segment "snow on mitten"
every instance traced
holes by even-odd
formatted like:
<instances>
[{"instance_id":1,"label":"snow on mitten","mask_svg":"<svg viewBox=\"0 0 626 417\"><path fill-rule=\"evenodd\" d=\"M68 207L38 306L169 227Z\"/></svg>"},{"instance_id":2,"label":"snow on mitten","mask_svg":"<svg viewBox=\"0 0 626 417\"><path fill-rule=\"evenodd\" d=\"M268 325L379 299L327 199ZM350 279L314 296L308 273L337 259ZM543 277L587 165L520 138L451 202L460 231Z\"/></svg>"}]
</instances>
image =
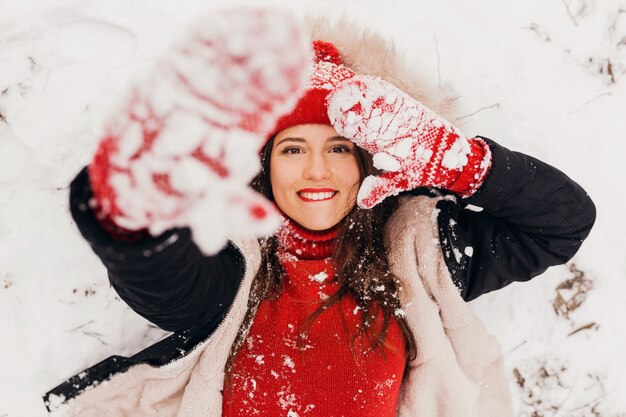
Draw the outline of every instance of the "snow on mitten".
<instances>
[{"instance_id":1,"label":"snow on mitten","mask_svg":"<svg viewBox=\"0 0 626 417\"><path fill-rule=\"evenodd\" d=\"M472 196L482 184L491 165L491 153L487 144L480 139L469 139L447 121L396 87L377 77L371 76L356 76L341 83L328 97L328 112L331 122L339 134L351 140L357 145L372 154L375 167L386 172L379 176L368 176L360 187L357 200L360 207L371 208L390 195L423 186L428 186L448 189L464 197Z\"/></svg>"},{"instance_id":2,"label":"snow on mitten","mask_svg":"<svg viewBox=\"0 0 626 417\"><path fill-rule=\"evenodd\" d=\"M311 57L310 43L300 24L285 12L262 10L233 10L216 13L199 20L188 37L162 58L152 73L133 89L125 106L112 117L89 168L89 175L95 198L92 205L101 224L110 224L127 231L148 230L153 236L173 227L191 227L196 242L205 253L215 253L224 245L228 236L251 237L272 233L279 225L281 217L272 204L247 186L260 169L259 152L266 139L266 133L281 115L291 110L308 81Z\"/></svg>"}]
</instances>

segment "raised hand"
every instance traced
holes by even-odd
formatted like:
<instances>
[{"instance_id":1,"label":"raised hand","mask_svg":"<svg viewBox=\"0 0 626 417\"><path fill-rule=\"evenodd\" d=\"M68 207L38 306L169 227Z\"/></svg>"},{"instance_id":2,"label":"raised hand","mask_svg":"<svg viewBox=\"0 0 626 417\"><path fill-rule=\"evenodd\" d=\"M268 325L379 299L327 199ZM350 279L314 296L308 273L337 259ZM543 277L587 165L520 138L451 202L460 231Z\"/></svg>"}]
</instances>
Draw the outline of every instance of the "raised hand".
<instances>
[{"instance_id":1,"label":"raised hand","mask_svg":"<svg viewBox=\"0 0 626 417\"><path fill-rule=\"evenodd\" d=\"M263 145L267 132L281 115L291 110L308 80L311 58L310 43L300 24L287 13L263 10L233 10L213 14L199 20L188 36L160 61L152 73L133 89L124 107L113 115L89 168L90 179L95 198L94 205L97 216L127 230L147 229L153 236L171 227L190 226L194 239L206 253L214 253L224 245L227 236L250 237L272 233L280 222L280 216L270 202L246 186L260 169L258 151Z\"/></svg>"},{"instance_id":2,"label":"raised hand","mask_svg":"<svg viewBox=\"0 0 626 417\"><path fill-rule=\"evenodd\" d=\"M459 130L425 106L391 84L377 77L369 76L356 76L341 83L328 97L328 112L331 122L339 134L349 139L373 155L374 166L386 172L379 176L367 176L359 190L358 205L364 208L371 208L390 195L423 186L445 188L465 197L472 195L481 185L488 172L491 162L491 155L488 145L480 139L467 139Z\"/></svg>"}]
</instances>

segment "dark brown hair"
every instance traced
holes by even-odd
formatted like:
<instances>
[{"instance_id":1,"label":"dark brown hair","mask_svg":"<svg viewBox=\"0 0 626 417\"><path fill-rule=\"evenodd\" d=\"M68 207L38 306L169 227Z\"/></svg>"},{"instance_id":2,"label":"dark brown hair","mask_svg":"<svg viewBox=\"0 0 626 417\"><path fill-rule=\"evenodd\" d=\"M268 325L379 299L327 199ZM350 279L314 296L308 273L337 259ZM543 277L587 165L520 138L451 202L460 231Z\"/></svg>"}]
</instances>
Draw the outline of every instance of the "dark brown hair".
<instances>
[{"instance_id":1,"label":"dark brown hair","mask_svg":"<svg viewBox=\"0 0 626 417\"><path fill-rule=\"evenodd\" d=\"M333 257L336 276L340 285L338 292L326 299L301 325L299 342L303 343L306 339L306 334L319 315L348 294L352 295L361 310L362 325L355 337L360 335L368 338L372 350L379 349L384 354L385 340L390 322L394 315L405 337L407 360L415 359L416 352L415 340L403 316L399 314L401 306L398 296L399 280L391 273L383 243L383 228L386 220L397 207L397 198L390 197L372 209L362 209L356 206L341 220L333 248ZM232 366L236 355L247 336L258 306L266 298L275 299L282 293L282 279L284 272L276 254L278 243L275 235L261 241L262 258L260 267L252 283L247 311L228 358L225 370L225 386L230 393ZM265 144L261 152L262 171L251 181L251 187L273 202L273 194L269 175L270 159L274 137ZM371 156L361 148L355 147L355 154L360 174L360 184L367 175L380 173L373 166ZM377 314L382 314L383 324L381 331L376 332L373 327ZM355 339L353 337L350 348L352 352Z\"/></svg>"}]
</instances>

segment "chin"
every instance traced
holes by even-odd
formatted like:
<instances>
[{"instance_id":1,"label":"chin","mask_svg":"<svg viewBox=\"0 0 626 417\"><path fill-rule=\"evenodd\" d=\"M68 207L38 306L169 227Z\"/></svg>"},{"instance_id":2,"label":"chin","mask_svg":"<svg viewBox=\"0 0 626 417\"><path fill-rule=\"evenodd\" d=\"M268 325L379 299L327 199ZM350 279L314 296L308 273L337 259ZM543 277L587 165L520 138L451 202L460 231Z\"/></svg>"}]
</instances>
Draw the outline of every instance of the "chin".
<instances>
[{"instance_id":1,"label":"chin","mask_svg":"<svg viewBox=\"0 0 626 417\"><path fill-rule=\"evenodd\" d=\"M339 221L334 221L322 220L318 221L309 219L293 219L303 227L310 230L317 231L321 231L326 230L331 228L339 223Z\"/></svg>"},{"instance_id":2,"label":"chin","mask_svg":"<svg viewBox=\"0 0 626 417\"><path fill-rule=\"evenodd\" d=\"M327 225L318 225L308 226L304 225L305 228L314 231L323 231L331 228L336 224L329 224Z\"/></svg>"}]
</instances>

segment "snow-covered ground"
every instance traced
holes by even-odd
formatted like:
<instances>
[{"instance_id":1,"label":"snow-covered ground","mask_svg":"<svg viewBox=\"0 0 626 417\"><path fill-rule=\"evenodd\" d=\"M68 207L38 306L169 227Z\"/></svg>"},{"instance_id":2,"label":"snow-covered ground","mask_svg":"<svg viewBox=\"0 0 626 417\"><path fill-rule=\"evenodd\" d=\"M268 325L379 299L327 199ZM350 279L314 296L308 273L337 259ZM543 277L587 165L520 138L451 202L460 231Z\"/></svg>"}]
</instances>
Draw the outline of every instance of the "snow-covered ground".
<instances>
[{"instance_id":1,"label":"snow-covered ground","mask_svg":"<svg viewBox=\"0 0 626 417\"><path fill-rule=\"evenodd\" d=\"M460 124L466 133L488 136L510 148L532 154L562 169L588 191L598 207L597 225L571 265L553 268L530 283L516 284L471 303L503 345L519 416L591 416L614 417L626 415L626 361L618 354L626 352L626 303L622 302L626 293L626 225L621 212L626 205L624 163L626 145L626 2L622 0L431 1L425 0L272 1L263 3L338 17L344 14L393 38L415 60L415 70L453 87L459 96ZM51 0L44 3L34 0L0 0L0 357L0 417L36 417L46 415L40 395L68 377L112 354L129 355L159 339L164 333L130 311L109 287L104 268L80 237L67 210L67 185L76 173L89 160L97 142L96 131L109 105L125 93L130 79L137 77L180 31L186 20L205 10L223 6L220 2L147 0ZM569 278L569 288L555 289Z\"/></svg>"}]
</instances>

